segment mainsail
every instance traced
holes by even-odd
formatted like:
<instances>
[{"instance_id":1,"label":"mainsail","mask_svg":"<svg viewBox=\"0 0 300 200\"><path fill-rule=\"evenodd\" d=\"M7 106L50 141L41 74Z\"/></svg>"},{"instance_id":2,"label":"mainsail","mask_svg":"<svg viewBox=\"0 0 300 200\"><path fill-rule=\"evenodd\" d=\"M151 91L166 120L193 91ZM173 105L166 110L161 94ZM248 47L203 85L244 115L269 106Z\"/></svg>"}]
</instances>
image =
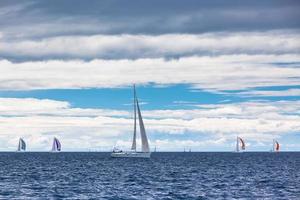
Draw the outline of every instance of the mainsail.
<instances>
[{"instance_id":1,"label":"mainsail","mask_svg":"<svg viewBox=\"0 0 300 200\"><path fill-rule=\"evenodd\" d=\"M25 151L26 149L26 145L25 141L21 138L19 139L18 150L16 151Z\"/></svg>"},{"instance_id":2,"label":"mainsail","mask_svg":"<svg viewBox=\"0 0 300 200\"><path fill-rule=\"evenodd\" d=\"M58 139L54 137L52 148L52 151L55 152L61 151L61 144Z\"/></svg>"},{"instance_id":3,"label":"mainsail","mask_svg":"<svg viewBox=\"0 0 300 200\"><path fill-rule=\"evenodd\" d=\"M131 149L135 151L136 151L136 99L135 84L134 86L134 128L133 141Z\"/></svg>"},{"instance_id":4,"label":"mainsail","mask_svg":"<svg viewBox=\"0 0 300 200\"><path fill-rule=\"evenodd\" d=\"M138 115L140 130L141 138L142 148L142 152L150 152L150 150L146 133L142 117L139 105L138 100L136 96L135 85L134 87L134 130L133 141L131 149L136 151L136 114L137 116ZM135 113L137 112L137 114Z\"/></svg>"}]
</instances>

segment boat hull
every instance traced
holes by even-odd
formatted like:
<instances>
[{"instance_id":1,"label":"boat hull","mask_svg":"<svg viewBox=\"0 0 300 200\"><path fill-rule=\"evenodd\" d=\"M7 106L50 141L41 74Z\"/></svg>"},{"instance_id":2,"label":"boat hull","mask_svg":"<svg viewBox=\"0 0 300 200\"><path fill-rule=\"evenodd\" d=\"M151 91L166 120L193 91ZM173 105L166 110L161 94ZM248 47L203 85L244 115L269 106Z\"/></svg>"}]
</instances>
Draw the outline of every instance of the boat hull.
<instances>
[{"instance_id":1,"label":"boat hull","mask_svg":"<svg viewBox=\"0 0 300 200\"><path fill-rule=\"evenodd\" d=\"M113 152L112 154L111 152L111 157L116 158L150 158L151 156L151 152Z\"/></svg>"}]
</instances>

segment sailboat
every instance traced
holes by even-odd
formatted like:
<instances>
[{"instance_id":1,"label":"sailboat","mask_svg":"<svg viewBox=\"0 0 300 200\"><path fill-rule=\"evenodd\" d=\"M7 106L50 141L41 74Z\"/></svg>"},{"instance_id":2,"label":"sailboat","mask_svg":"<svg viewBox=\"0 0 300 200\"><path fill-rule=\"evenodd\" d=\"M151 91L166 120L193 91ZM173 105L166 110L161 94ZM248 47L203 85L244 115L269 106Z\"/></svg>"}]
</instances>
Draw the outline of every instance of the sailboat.
<instances>
[{"instance_id":1,"label":"sailboat","mask_svg":"<svg viewBox=\"0 0 300 200\"><path fill-rule=\"evenodd\" d=\"M236 144L236 152L243 152L241 151L245 150L245 143L243 139L239 137L237 137Z\"/></svg>"},{"instance_id":2,"label":"sailboat","mask_svg":"<svg viewBox=\"0 0 300 200\"><path fill-rule=\"evenodd\" d=\"M272 152L279 152L280 146L278 142L279 141L277 141L273 139L273 145Z\"/></svg>"},{"instance_id":3,"label":"sailboat","mask_svg":"<svg viewBox=\"0 0 300 200\"><path fill-rule=\"evenodd\" d=\"M17 151L19 152L23 152L26 151L26 145L25 141L21 138L19 140L18 147Z\"/></svg>"},{"instance_id":4,"label":"sailboat","mask_svg":"<svg viewBox=\"0 0 300 200\"><path fill-rule=\"evenodd\" d=\"M61 144L59 140L55 137L54 136L52 147L51 152L60 152L61 150Z\"/></svg>"},{"instance_id":5,"label":"sailboat","mask_svg":"<svg viewBox=\"0 0 300 200\"><path fill-rule=\"evenodd\" d=\"M124 151L118 149L114 149L112 153L111 152L111 157L129 157L146 158L150 158L151 154L147 136L146 133L145 128L140 109L138 100L136 94L135 85L133 86L134 94L134 124L133 139L131 149L131 151L123 152ZM137 116L138 118L140 130L141 140L141 151L137 151L136 143L137 129Z\"/></svg>"}]
</instances>

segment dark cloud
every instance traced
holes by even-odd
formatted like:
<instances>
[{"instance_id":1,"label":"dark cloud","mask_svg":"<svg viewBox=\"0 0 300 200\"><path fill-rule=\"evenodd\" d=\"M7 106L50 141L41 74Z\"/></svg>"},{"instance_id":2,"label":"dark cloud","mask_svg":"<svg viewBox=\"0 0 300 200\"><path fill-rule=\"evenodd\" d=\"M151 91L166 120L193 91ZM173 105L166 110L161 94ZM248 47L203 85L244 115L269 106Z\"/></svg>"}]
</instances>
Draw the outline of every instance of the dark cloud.
<instances>
[{"instance_id":1,"label":"dark cloud","mask_svg":"<svg viewBox=\"0 0 300 200\"><path fill-rule=\"evenodd\" d=\"M220 31L261 31L279 29L298 29L300 26L300 1L294 0L263 0L249 1L229 0L225 1L215 0L200 1L196 0L154 0L150 1L136 0L104 0L100 1L94 0L87 1L83 0L53 0L49 1L43 0L31 2L30 1L0 1L0 15L3 15L0 20L0 28L6 37L38 37L74 34L151 34L180 33L198 33ZM14 12L9 12L10 8Z\"/></svg>"}]
</instances>

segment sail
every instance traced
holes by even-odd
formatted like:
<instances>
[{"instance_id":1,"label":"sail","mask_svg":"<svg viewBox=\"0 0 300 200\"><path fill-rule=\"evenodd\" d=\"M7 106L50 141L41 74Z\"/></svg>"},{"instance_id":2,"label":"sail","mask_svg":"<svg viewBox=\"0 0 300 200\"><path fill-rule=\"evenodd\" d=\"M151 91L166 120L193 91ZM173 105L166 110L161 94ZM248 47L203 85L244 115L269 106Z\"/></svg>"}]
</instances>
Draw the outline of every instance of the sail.
<instances>
[{"instance_id":1,"label":"sail","mask_svg":"<svg viewBox=\"0 0 300 200\"><path fill-rule=\"evenodd\" d=\"M242 138L239 137L239 139L241 143L241 149L244 150L245 150L245 143Z\"/></svg>"},{"instance_id":2,"label":"sail","mask_svg":"<svg viewBox=\"0 0 300 200\"><path fill-rule=\"evenodd\" d=\"M26 149L26 145L25 141L21 138L19 140L18 151L25 151Z\"/></svg>"},{"instance_id":3,"label":"sail","mask_svg":"<svg viewBox=\"0 0 300 200\"><path fill-rule=\"evenodd\" d=\"M58 139L56 138L54 138L52 147L52 151L53 151L57 152L55 151L61 151L61 145Z\"/></svg>"},{"instance_id":4,"label":"sail","mask_svg":"<svg viewBox=\"0 0 300 200\"><path fill-rule=\"evenodd\" d=\"M278 151L279 151L280 147L279 143L276 141L275 142L275 150Z\"/></svg>"},{"instance_id":5,"label":"sail","mask_svg":"<svg viewBox=\"0 0 300 200\"><path fill-rule=\"evenodd\" d=\"M139 106L138 100L136 98L136 103L138 115L139 120L140 132L141 136L142 148L142 152L150 152L150 150L147 137L143 121L141 113Z\"/></svg>"},{"instance_id":6,"label":"sail","mask_svg":"<svg viewBox=\"0 0 300 200\"><path fill-rule=\"evenodd\" d=\"M136 98L135 85L134 88L134 129L133 140L131 149L136 151Z\"/></svg>"},{"instance_id":7,"label":"sail","mask_svg":"<svg viewBox=\"0 0 300 200\"><path fill-rule=\"evenodd\" d=\"M243 139L239 137L237 137L236 146L236 151L238 152L241 150L239 149L244 150L245 150L245 143Z\"/></svg>"}]
</instances>

